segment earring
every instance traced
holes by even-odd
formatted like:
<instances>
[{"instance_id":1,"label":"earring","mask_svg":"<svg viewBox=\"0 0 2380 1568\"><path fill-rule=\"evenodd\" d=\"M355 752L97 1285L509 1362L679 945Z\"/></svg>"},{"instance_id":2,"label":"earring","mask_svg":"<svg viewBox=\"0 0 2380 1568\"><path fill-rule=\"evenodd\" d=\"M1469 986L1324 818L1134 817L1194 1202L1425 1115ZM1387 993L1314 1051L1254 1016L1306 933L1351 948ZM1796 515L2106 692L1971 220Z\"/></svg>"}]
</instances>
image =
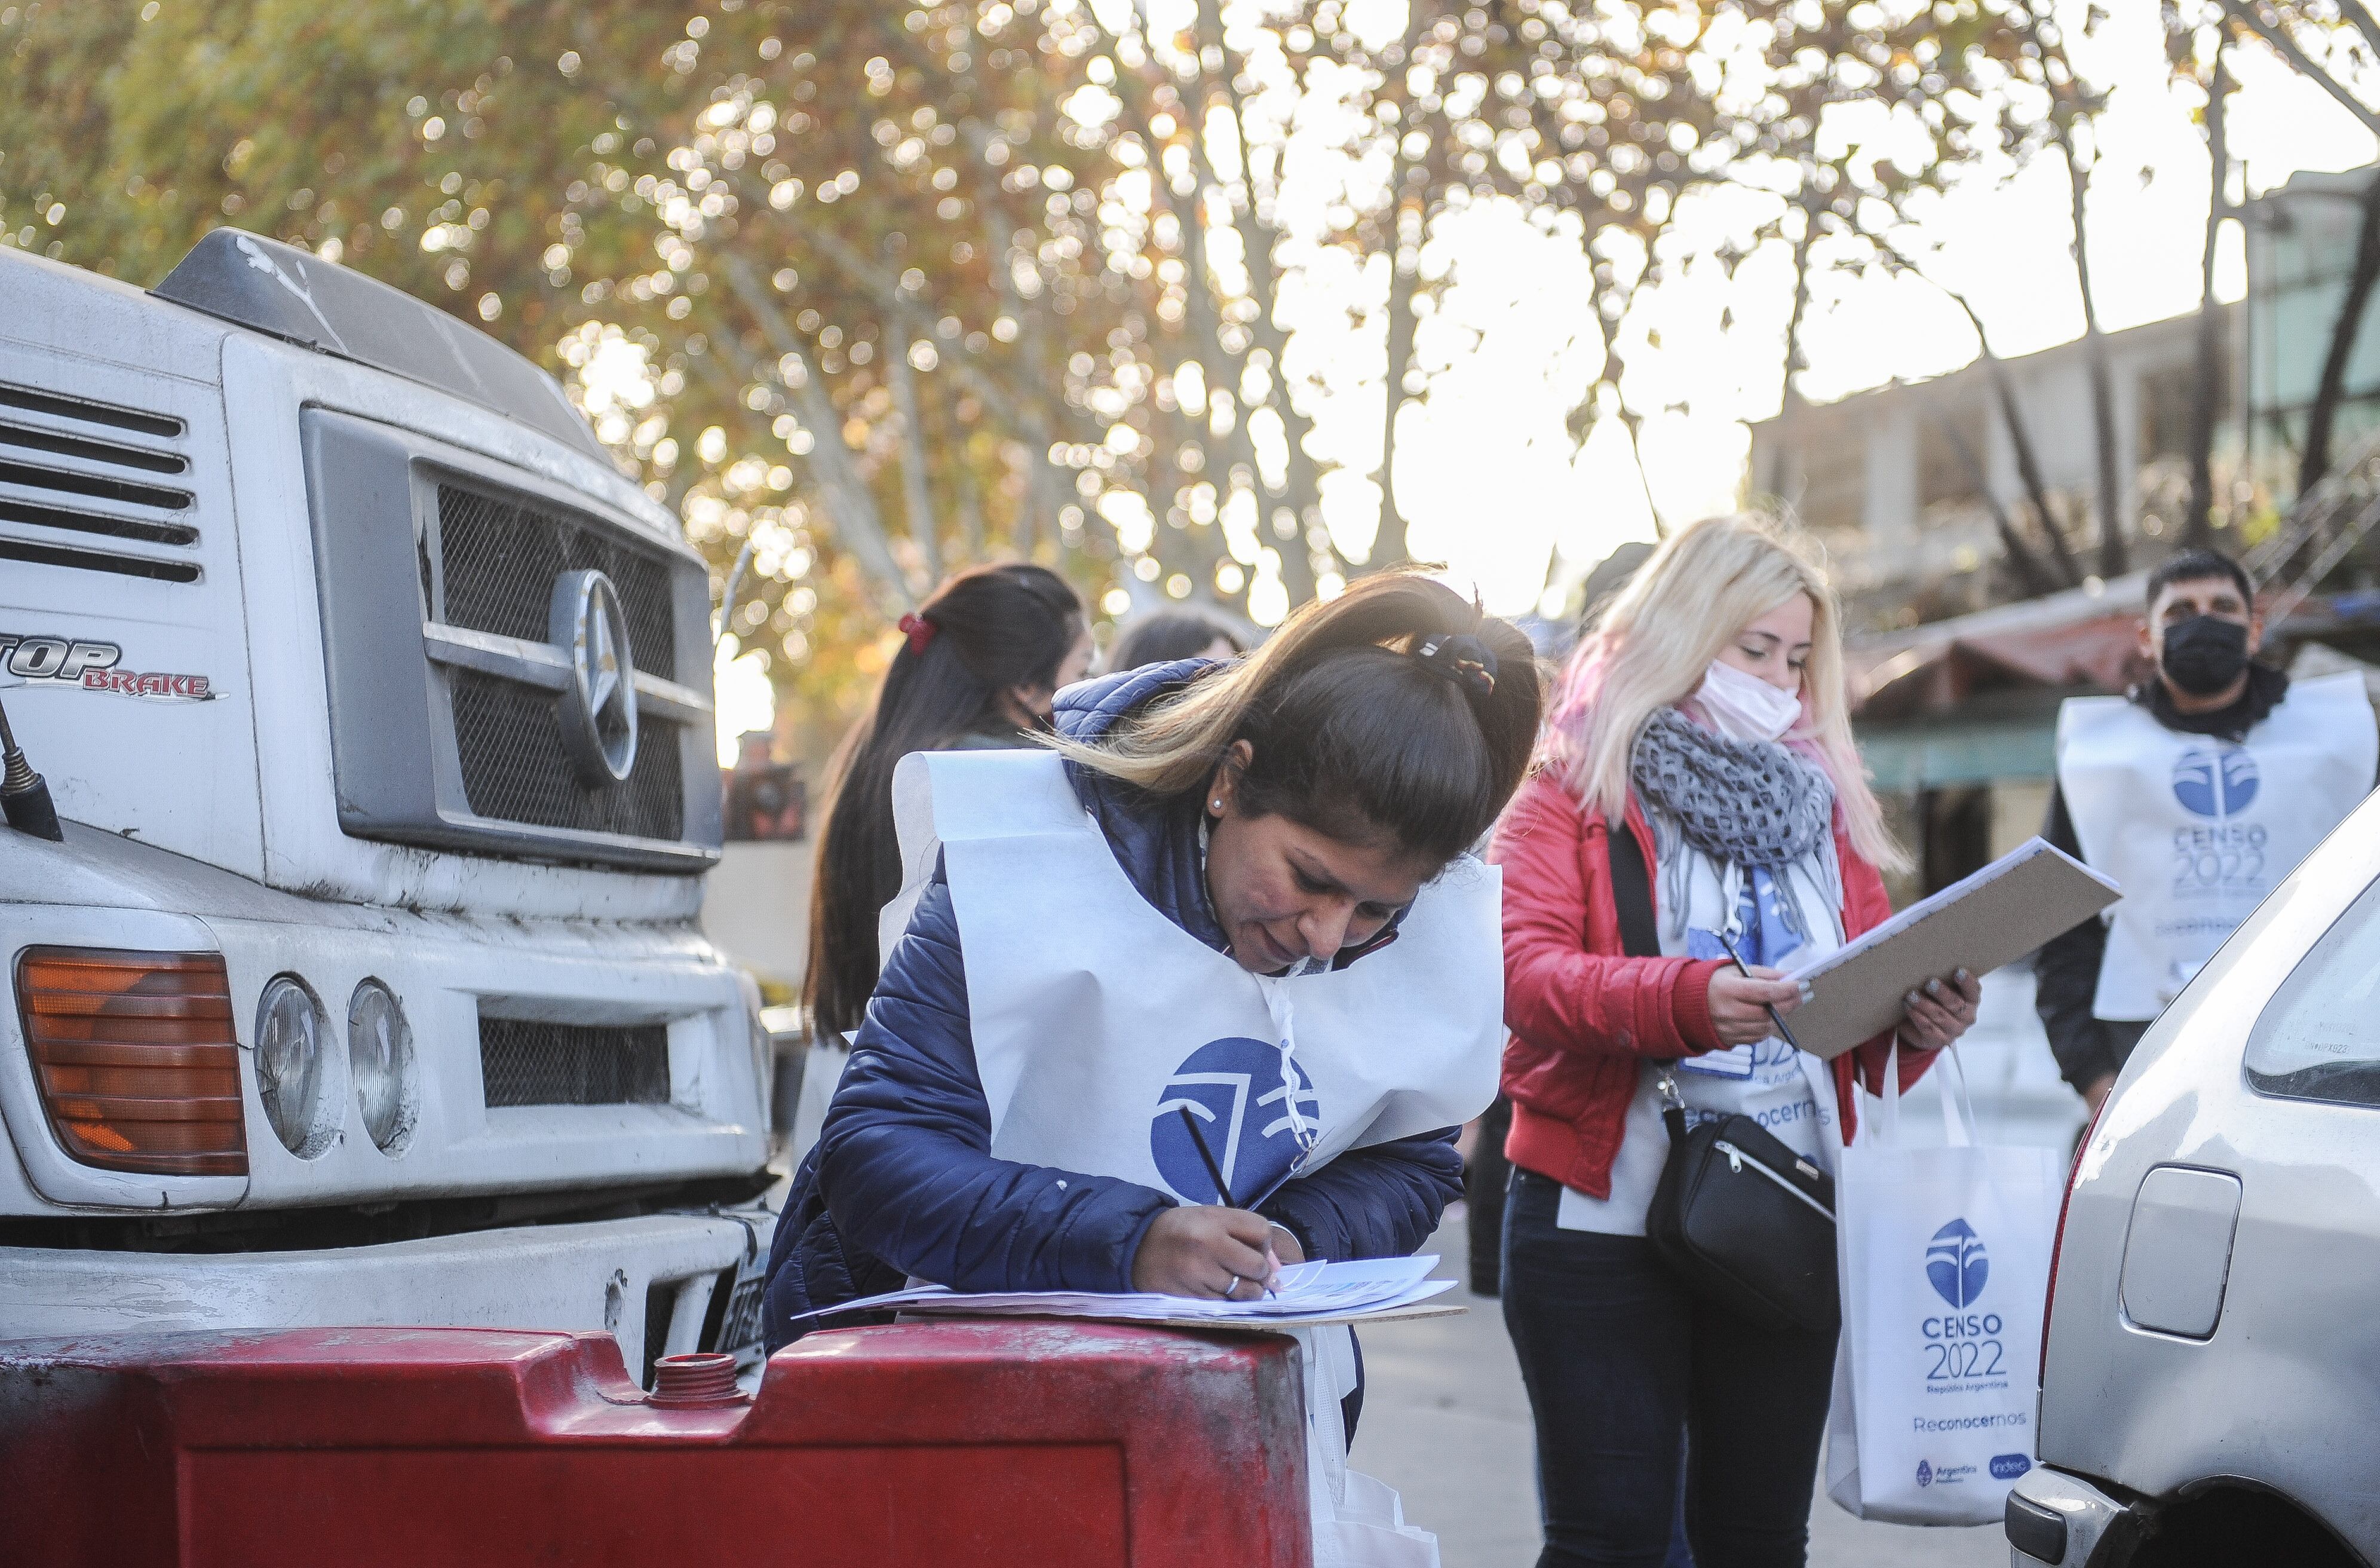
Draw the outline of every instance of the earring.
<instances>
[{"instance_id":1,"label":"earring","mask_svg":"<svg viewBox=\"0 0 2380 1568\"><path fill-rule=\"evenodd\" d=\"M1220 812L1223 808L1223 803L1218 798L1210 802L1210 806L1211 809L1217 812Z\"/></svg>"}]
</instances>

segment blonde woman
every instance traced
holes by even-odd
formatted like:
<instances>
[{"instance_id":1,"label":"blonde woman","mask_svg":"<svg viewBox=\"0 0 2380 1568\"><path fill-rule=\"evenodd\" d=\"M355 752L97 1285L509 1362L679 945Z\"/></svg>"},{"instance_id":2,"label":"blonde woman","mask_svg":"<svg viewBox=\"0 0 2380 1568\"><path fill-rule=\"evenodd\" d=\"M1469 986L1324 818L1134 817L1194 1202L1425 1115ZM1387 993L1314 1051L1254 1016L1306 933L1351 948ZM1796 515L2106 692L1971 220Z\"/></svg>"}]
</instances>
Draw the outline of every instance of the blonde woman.
<instances>
[{"instance_id":1,"label":"blonde woman","mask_svg":"<svg viewBox=\"0 0 2380 1568\"><path fill-rule=\"evenodd\" d=\"M1800 1565L1831 1379L1835 1335L1753 1322L1697 1299L1654 1257L1645 1215L1669 1149L1658 1080L1670 1076L1692 1120L1749 1114L1796 1153L1829 1170L1853 1129L1855 1074L1878 1088L1888 1036L1825 1064L1777 1038L1767 1008L1790 1013L1800 995L1780 969L1835 948L1890 914L1877 867L1902 864L1851 741L1837 608L1818 564L1791 533L1758 518L1721 517L1688 527L1657 550L1572 659L1539 747L1539 767L1498 830L1491 857L1503 866L1512 1191L1505 1213L1503 1307L1535 1411L1546 1540L1539 1565L1664 1563L1680 1508L1697 1568ZM1973 1021L1978 989L1963 970L1911 995L1900 1033L1908 1079ZM1629 834L1642 872L1614 890L1613 833Z\"/></svg>"}]
</instances>

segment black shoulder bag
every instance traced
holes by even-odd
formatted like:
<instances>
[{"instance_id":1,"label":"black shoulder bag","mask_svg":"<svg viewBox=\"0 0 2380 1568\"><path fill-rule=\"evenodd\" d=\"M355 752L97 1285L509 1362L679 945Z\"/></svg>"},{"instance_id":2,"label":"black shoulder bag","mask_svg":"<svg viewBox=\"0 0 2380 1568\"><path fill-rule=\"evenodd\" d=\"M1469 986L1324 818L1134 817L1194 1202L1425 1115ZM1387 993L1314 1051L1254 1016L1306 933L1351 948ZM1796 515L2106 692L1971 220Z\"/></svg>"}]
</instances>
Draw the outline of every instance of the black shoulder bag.
<instances>
[{"instance_id":1,"label":"black shoulder bag","mask_svg":"<svg viewBox=\"0 0 2380 1568\"><path fill-rule=\"evenodd\" d=\"M1647 1214L1646 1234L1658 1255L1698 1299L1757 1322L1831 1333L1840 1322L1832 1179L1745 1115L1707 1120L1689 1130L1670 1064L1663 1064L1661 1083L1670 1147ZM1609 832L1609 857L1623 950L1632 956L1658 956L1660 952L1647 867L1633 833L1622 822Z\"/></svg>"}]
</instances>

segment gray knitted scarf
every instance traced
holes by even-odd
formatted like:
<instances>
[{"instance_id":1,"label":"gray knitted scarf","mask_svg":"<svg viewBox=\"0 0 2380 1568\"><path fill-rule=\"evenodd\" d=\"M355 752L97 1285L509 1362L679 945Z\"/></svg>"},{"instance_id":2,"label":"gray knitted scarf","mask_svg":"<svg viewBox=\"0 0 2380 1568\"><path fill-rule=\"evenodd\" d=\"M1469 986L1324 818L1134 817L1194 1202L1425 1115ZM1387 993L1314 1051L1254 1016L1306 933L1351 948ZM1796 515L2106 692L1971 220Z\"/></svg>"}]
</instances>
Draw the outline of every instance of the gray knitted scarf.
<instances>
[{"instance_id":1,"label":"gray knitted scarf","mask_svg":"<svg viewBox=\"0 0 2380 1568\"><path fill-rule=\"evenodd\" d=\"M1824 896L1840 908L1840 884L1831 832L1835 789L1822 768L1774 742L1740 742L1714 733L1666 706L1655 711L1633 748L1631 782L1648 811L1656 837L1657 860L1667 874L1663 905L1682 935L1686 913L1687 863L1678 838L1715 861L1770 873L1788 925L1806 938L1816 929L1793 889L1787 869L1808 858Z\"/></svg>"},{"instance_id":2,"label":"gray knitted scarf","mask_svg":"<svg viewBox=\"0 0 2380 1568\"><path fill-rule=\"evenodd\" d=\"M1641 797L1678 823L1687 842L1712 858L1747 868L1781 869L1816 852L1830 834L1834 800L1832 782L1818 766L1774 742L1741 742L1718 735L1666 707L1656 711L1633 748L1631 780Z\"/></svg>"}]
</instances>

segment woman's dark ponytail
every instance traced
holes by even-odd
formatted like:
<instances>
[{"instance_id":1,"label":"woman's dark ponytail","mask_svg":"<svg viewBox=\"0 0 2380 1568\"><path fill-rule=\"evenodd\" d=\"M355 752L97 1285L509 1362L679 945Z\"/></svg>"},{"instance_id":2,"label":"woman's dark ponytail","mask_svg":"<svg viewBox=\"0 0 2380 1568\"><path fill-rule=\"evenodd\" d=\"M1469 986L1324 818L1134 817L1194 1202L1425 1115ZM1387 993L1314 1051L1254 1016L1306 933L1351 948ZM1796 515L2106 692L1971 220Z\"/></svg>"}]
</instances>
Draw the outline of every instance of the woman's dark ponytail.
<instances>
[{"instance_id":1,"label":"woman's dark ponytail","mask_svg":"<svg viewBox=\"0 0 2380 1568\"><path fill-rule=\"evenodd\" d=\"M816 851L806 994L814 1027L843 1032L857 1027L878 976L877 922L880 910L898 893L904 878L891 802L892 772L910 752L942 748L967 735L1014 734L1001 699L1014 688L1049 687L1086 626L1083 602L1065 580L1039 565L1008 564L976 568L950 577L923 606L900 620L903 638L873 702L839 748L830 772L829 798Z\"/></svg>"}]
</instances>

